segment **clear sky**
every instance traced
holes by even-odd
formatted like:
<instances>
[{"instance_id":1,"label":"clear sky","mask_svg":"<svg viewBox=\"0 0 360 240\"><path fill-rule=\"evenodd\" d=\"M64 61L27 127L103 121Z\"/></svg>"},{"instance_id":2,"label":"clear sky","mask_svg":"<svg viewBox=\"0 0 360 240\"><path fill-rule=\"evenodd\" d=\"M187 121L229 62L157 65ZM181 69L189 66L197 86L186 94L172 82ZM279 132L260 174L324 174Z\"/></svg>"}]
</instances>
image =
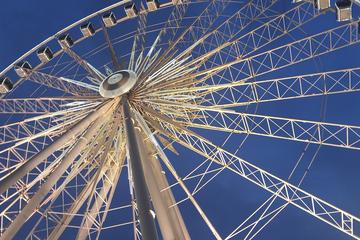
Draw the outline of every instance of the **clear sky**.
<instances>
[{"instance_id":1,"label":"clear sky","mask_svg":"<svg viewBox=\"0 0 360 240\"><path fill-rule=\"evenodd\" d=\"M93 12L116 2L115 0L66 0L58 1L38 0L34 1L24 0L13 1L3 0L0 9L0 69L4 68L22 54L57 31ZM311 168L302 188L311 193L355 215L360 217L360 192L359 188L360 176L360 156L359 151L322 146ZM235 175L223 172L204 190L197 195L199 202L223 236L230 232L265 200L271 195L249 182ZM317 121L321 119L321 104L326 102L327 106L324 121L338 123L360 125L359 93L341 95L334 95L327 97L316 97L309 99L292 100L287 102L265 103L258 106L257 113L275 116L297 118ZM250 136L238 155L286 180L295 163L305 148L306 144L302 143L252 136ZM309 215L293 206L289 206L263 231L255 239L292 239L296 240L307 239L325 239L329 240L342 239L346 240L351 238ZM359 67L360 63L359 59L360 47L356 46L333 53L283 71L265 76L264 79L301 74L352 67ZM184 211L184 218L194 239L211 239L211 234L206 233L206 228L188 201L180 206ZM183 173L195 166L188 160L195 160L198 156L187 151L177 146L182 154L178 157L169 153L170 158L174 159L174 165ZM314 33L321 31L325 27L337 26L334 14L328 13L318 21L312 22L304 27L303 31ZM312 145L305 153L305 159L298 173L297 177L301 176L316 150L316 146ZM216 142L221 143L227 135L204 131L207 137ZM236 149L243 137L239 136L233 136L227 148L231 150ZM121 237L114 237L114 232L104 234L102 239L126 239L130 236L120 231ZM298 39L306 35L291 36ZM68 234L65 239L71 239L72 235ZM109 219L115 221L116 216ZM255 108L248 111L255 112ZM359 14L357 9L354 14Z\"/></svg>"}]
</instances>

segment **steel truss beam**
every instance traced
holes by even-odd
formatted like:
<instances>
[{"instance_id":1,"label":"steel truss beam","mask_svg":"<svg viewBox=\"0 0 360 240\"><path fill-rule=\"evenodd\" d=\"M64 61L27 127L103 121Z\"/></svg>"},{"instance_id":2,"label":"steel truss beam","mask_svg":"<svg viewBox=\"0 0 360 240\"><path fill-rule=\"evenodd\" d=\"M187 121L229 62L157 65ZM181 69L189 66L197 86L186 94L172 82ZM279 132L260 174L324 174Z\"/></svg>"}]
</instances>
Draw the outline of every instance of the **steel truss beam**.
<instances>
[{"instance_id":1,"label":"steel truss beam","mask_svg":"<svg viewBox=\"0 0 360 240\"><path fill-rule=\"evenodd\" d=\"M36 192L9 226L1 237L1 239L12 239L20 228L34 212L40 205L43 200L58 180L65 172L82 150L95 135L100 127L103 123L103 119L99 117L105 114L109 110L109 106L105 105L96 113L93 120L95 121L93 125L91 125L82 138L80 138L56 168L47 178L45 182L41 185L40 189ZM38 161L30 161L29 160L30 164L24 164L20 167L18 171L10 175L9 178L5 179L4 187L2 186L5 190L10 186L19 178L20 178L24 175L23 171L27 171L31 169L37 165ZM22 169L28 165L29 168ZM75 133L71 132L70 136ZM40 160L40 161L44 159L43 156ZM4 192L2 189L0 192ZM67 134L62 135L66 136Z\"/></svg>"},{"instance_id":2,"label":"steel truss beam","mask_svg":"<svg viewBox=\"0 0 360 240\"><path fill-rule=\"evenodd\" d=\"M205 72L210 71L220 64L225 65L229 63L238 61L244 57L242 52L245 46L246 47L252 48L252 51L256 50L278 38L299 27L312 19L318 15L316 11L311 3L304 2L296 7L284 13L269 21L266 21L265 24L235 40L229 41L229 27L226 21L218 28L209 34L204 36L177 57L181 58L186 55L188 51L192 51L198 45L206 41L209 36L216 38L210 42L216 47L211 50L203 47L207 51L190 62L190 64L198 64L198 62L205 63L202 68L206 68L193 76L193 77L205 74ZM275 1L266 1L259 6L255 7L254 14L258 16L266 12ZM216 35L223 26L226 33L222 38ZM248 5L253 8L252 1ZM247 24L252 23L249 18ZM240 32L230 34L234 36ZM301 17L303 12L305 12L304 17ZM211 74L207 73L207 75L212 76ZM247 25L245 24L241 30ZM236 16L236 13L231 19ZM287 26L286 23L290 23Z\"/></svg>"},{"instance_id":3,"label":"steel truss beam","mask_svg":"<svg viewBox=\"0 0 360 240\"><path fill-rule=\"evenodd\" d=\"M332 52L336 50L356 44L360 42L360 35L358 32L359 21L354 21L349 23L297 41L285 45L245 59L239 58L238 60L230 61L222 65L203 70L195 74L199 76L203 75L205 79L207 79L222 71L238 72L234 79L240 79L245 82L252 79L257 76L261 75L286 67Z\"/></svg>"},{"instance_id":4,"label":"steel truss beam","mask_svg":"<svg viewBox=\"0 0 360 240\"><path fill-rule=\"evenodd\" d=\"M205 84L220 84L226 82L232 82L242 80L241 72L244 69L236 69L233 65L244 59L244 61L248 60L247 56L254 51L259 49L264 46L296 29L318 16L319 14L315 9L312 3L305 2L267 22L239 38L232 41L225 37L213 40L216 46L212 50L202 47L207 51L196 58L189 61L184 65L189 68L195 66L201 70L191 74L187 74L165 84L158 84L145 90L144 96L148 96L149 93L157 94L164 89L173 87L178 88L179 83L183 80L197 78L203 76L201 79L193 82ZM187 51L192 51L199 44L203 44L207 38L213 34L213 32L204 36L186 50L176 57L180 59L187 55ZM265 12L275 2L271 1L271 5L264 4L260 12ZM232 73L225 75L226 71L221 72L224 68ZM224 76L230 76L232 79L228 79ZM251 5L252 1L247 4ZM225 24L223 23L220 28Z\"/></svg>"},{"instance_id":5,"label":"steel truss beam","mask_svg":"<svg viewBox=\"0 0 360 240\"><path fill-rule=\"evenodd\" d=\"M66 132L66 133L56 140L46 148L33 157L27 161L10 173L4 178L2 179L2 183L0 187L0 194L3 194L9 187L13 185L29 171L36 167L40 163L43 161L58 149L59 149L64 145L70 140L75 137L81 132L82 132L96 119L101 116L108 111L111 106L112 106L113 102L111 102L104 105L99 109L95 112L91 113L77 124Z\"/></svg>"},{"instance_id":6,"label":"steel truss beam","mask_svg":"<svg viewBox=\"0 0 360 240\"><path fill-rule=\"evenodd\" d=\"M53 129L56 130L62 126L55 121L61 116L55 116L47 115L40 118L27 119L24 121L4 125L0 127L0 145L7 144L26 139L32 138L38 134L43 132L43 135L47 133L51 133ZM5 149L0 149L3 151Z\"/></svg>"},{"instance_id":7,"label":"steel truss beam","mask_svg":"<svg viewBox=\"0 0 360 240\"><path fill-rule=\"evenodd\" d=\"M0 145L8 144L10 143L17 142L17 144L21 144L29 141L41 136L51 135L52 132L66 128L70 124L77 121L82 118L83 118L85 114L89 112L89 110L82 111L84 110L78 108L74 109L68 109L68 110L51 113L44 114L36 117L28 118L22 121L8 124L0 126ZM1 149L0 152L1 153L7 150L5 149ZM91 108L96 107L96 105L90 105ZM10 147L11 149L17 145L14 145ZM75 112L77 113L75 116Z\"/></svg>"},{"instance_id":8,"label":"steel truss beam","mask_svg":"<svg viewBox=\"0 0 360 240\"><path fill-rule=\"evenodd\" d=\"M85 180L85 184L88 175L89 177L95 168L96 169L99 164L99 157L103 152L103 148L101 147L105 140L103 136L112 129L113 124L108 124L106 128L102 127L97 138L100 139L95 139L80 153L80 157L62 177L61 183L52 188L50 192L39 208L46 207L51 200L50 206L43 213L39 212L42 215L38 222L44 217L53 204L52 204L56 199L64 205L69 204L65 200L64 195L69 195L71 200L77 197L72 195L74 194L73 189L83 186ZM46 160L32 171L29 171L23 180L18 181L17 185L8 190L0 204L2 206L3 210L0 215L3 226L6 226L12 222L13 212L21 211L22 208L27 202L37 188L36 184L41 184L45 179L54 169L68 151L67 146L63 146L63 149L59 149L57 152L61 154L53 154L55 159L51 158ZM28 237L33 234L38 235L45 232L40 230L35 232L38 224L36 224ZM73 139L67 143L70 147L78 139ZM58 197L61 192L62 196L61 201ZM50 228L51 223L47 222L48 227ZM50 218L46 217L46 222ZM116 121L115 117L113 121Z\"/></svg>"},{"instance_id":9,"label":"steel truss beam","mask_svg":"<svg viewBox=\"0 0 360 240\"><path fill-rule=\"evenodd\" d=\"M178 128L171 124L162 122L161 125L169 132L169 137L175 140L182 145L214 162L248 180L304 211L356 239L360 239L360 219L357 217L328 203L321 199L295 186L248 162L215 145L205 138L200 138L188 132Z\"/></svg>"},{"instance_id":10,"label":"steel truss beam","mask_svg":"<svg viewBox=\"0 0 360 240\"><path fill-rule=\"evenodd\" d=\"M318 73L302 75L291 77L259 81L249 82L235 81L231 83L190 87L185 89L173 89L160 91L149 96L162 99L171 96L182 95L186 93L198 93L204 95L203 101L208 105L215 106L218 108L233 107L247 105L253 103L259 103L293 99L317 96L355 92L360 91L360 68L348 69ZM210 97L209 93L213 94Z\"/></svg>"},{"instance_id":11,"label":"steel truss beam","mask_svg":"<svg viewBox=\"0 0 360 240\"><path fill-rule=\"evenodd\" d=\"M85 83L79 82L80 83L78 84L73 84L79 81L72 81L74 82L67 81L64 78L41 72L33 70L31 70L27 78L28 79L33 82L55 89L59 90L63 92L68 93L75 96L95 96L93 97L99 96L99 93L86 85Z\"/></svg>"},{"instance_id":12,"label":"steel truss beam","mask_svg":"<svg viewBox=\"0 0 360 240\"><path fill-rule=\"evenodd\" d=\"M70 168L71 170L66 172L66 176L63 182L59 185L53 188L52 192L47 197L41 204L41 207L46 207L50 201L50 205L43 211L42 215L29 234L27 239L38 238L44 238L41 233L46 234L46 238L51 238L55 235L61 235L67 226L69 219L74 217L74 211L82 205L78 203L82 200L83 196L90 194L92 189L87 189L75 194L73 197L71 193L74 187L79 188L87 188L88 184L89 183L93 184L92 180L98 180L98 173L101 169L102 158L105 154L103 146L106 142L104 136L108 136L109 133L114 125L110 123L102 126L97 135L88 145L83 151L80 158ZM57 206L53 206L59 198L60 194L62 194L61 198L62 205L71 205L64 198L64 194L70 195L72 204L66 213L62 213L64 210L56 210ZM46 218L47 224L49 229L54 229L50 232L36 228L41 228L39 225L44 218ZM58 225L54 226L49 222L49 218ZM59 214L64 216L61 218L56 217ZM112 121L116 121L115 117ZM104 171L101 172L101 176L104 172ZM71 182L75 181L75 183Z\"/></svg>"},{"instance_id":13,"label":"steel truss beam","mask_svg":"<svg viewBox=\"0 0 360 240\"><path fill-rule=\"evenodd\" d=\"M42 114L67 110L69 106L78 104L81 105L93 104L96 98L90 99L92 98L77 98L65 97L63 98L28 98L6 99L0 99L0 114Z\"/></svg>"},{"instance_id":14,"label":"steel truss beam","mask_svg":"<svg viewBox=\"0 0 360 240\"><path fill-rule=\"evenodd\" d=\"M219 76L218 81L211 80L208 84L219 84L223 81L230 82L235 79L245 82L257 76L272 72L282 68L290 66L325 54L346 47L359 43L360 39L358 32L358 27L359 21L354 21L339 27L334 28L318 34L302 39L248 58L243 59L239 56L235 56L235 60L230 60L223 63L219 66L211 67L185 76L169 83L166 86L162 85L158 87L151 87L144 95L154 92L165 87L169 88L171 86L187 79L194 79L203 76L200 80L195 80L195 83L200 82L205 82L215 76ZM188 63L189 66L200 60L205 60L214 54L219 50L215 50L210 53ZM233 78L229 80L223 77L224 74L230 74Z\"/></svg>"},{"instance_id":15,"label":"steel truss beam","mask_svg":"<svg viewBox=\"0 0 360 240\"><path fill-rule=\"evenodd\" d=\"M347 148L356 150L360 150L360 127L350 125L329 123L286 118L276 117L264 115L241 113L234 111L224 111L213 109L209 110L196 108L193 109L198 109L199 118L191 120L187 125L196 128L201 128L226 132L243 133L270 137L275 138L306 142L331 146Z\"/></svg>"},{"instance_id":16,"label":"steel truss beam","mask_svg":"<svg viewBox=\"0 0 360 240\"><path fill-rule=\"evenodd\" d=\"M272 14L271 6L277 3L277 0L255 0L253 1L249 1L237 11L230 17L224 21L217 27L213 30L205 35L201 35L196 43L184 50L186 53L190 50L194 51L190 54L195 58L201 58L202 55L206 55L210 52L211 54L216 48L219 52L223 49L236 42L235 38L238 36L246 29L250 26L250 24L256 21L264 23L268 23L271 17L267 16ZM230 52L231 56L234 54ZM190 38L190 42L193 42Z\"/></svg>"},{"instance_id":17,"label":"steel truss beam","mask_svg":"<svg viewBox=\"0 0 360 240\"><path fill-rule=\"evenodd\" d=\"M153 130L205 157L214 163L239 175L272 193L269 204L258 220L245 226L241 231L250 229L246 239L260 221L271 219L289 204L293 205L356 239L360 239L360 219L326 202L234 155L191 131L187 127L200 128L225 132L249 134L360 150L360 127L356 126L241 113L224 108L254 103L358 91L360 75L358 68L264 81L250 82L254 77L269 73L357 43L360 39L358 31L360 20L254 55L259 49L305 24L320 14L310 1L301 2L292 9L270 20L269 14L275 13L269 8L278 0L258 0L250 1L232 16L212 32L207 32L224 10L227 0L219 1L212 0L187 31L179 32L189 1L176 5L167 22L149 52L161 46L158 41L168 38L168 49L160 56L161 50L143 57L147 10L140 10L142 20L137 31L141 37L135 39L129 68L135 70L143 78L139 95L129 99L134 109L140 110L147 122L135 111L131 113L129 101L106 103L94 111L100 103L89 97L98 96L96 86L81 82L77 83L36 71L29 72L28 80L74 95L78 99L85 95L87 100L77 100L77 110L85 110L80 115L74 116L75 109L66 109L74 103L65 98L32 100L26 99L0 99L0 111L4 109L3 113L39 114L53 113L58 115L45 115L18 123L8 124L0 128L0 146L16 142L15 146L0 151L0 155L10 152L20 159L21 153L15 148L31 143L46 146L49 142L44 138L64 134L43 150L39 149L33 150L36 155L20 160L15 164L4 167L0 174L7 173L1 180L0 193L6 201L18 193L20 201L19 214L13 219L4 215L11 222L0 239L13 238L21 227L38 209L55 200L66 189L67 185L76 175L76 170L87 170L88 177L98 168L97 172L89 182L82 185L83 189L76 197L61 219L53 212L48 215L58 223L49 239L58 239L80 208L88 199L88 208L79 229L78 239L86 239L95 224L98 238L107 214L123 164L114 170L114 164L107 164L108 159L114 160L116 153L120 156L119 162L124 161L124 149L120 154L113 149L111 143L94 149L89 142L95 139L104 121L103 117L115 106L121 106L125 117L120 122L124 124L126 130L129 167L134 185L139 221L134 219L134 229L139 222L145 240L157 239L156 228L151 213L150 195L164 239L190 239L167 180L162 174L161 159L194 205L217 240L222 238L194 198L199 186L191 193L154 138ZM89 80L98 85L106 77L68 47L65 52L90 75ZM119 70L119 63L106 28L102 26L115 69ZM242 31L254 20L265 24L241 36ZM40 186L37 192L20 194L19 186L35 187L38 181ZM275 198L280 198L286 201L281 207L266 213ZM57 159L50 164L46 163L42 172L39 164L53 156ZM176 47L187 48L173 61L168 61L177 54ZM76 164L86 157L94 158L92 163ZM135 63L136 46L141 46L141 52ZM67 179L56 187L64 173L68 173ZM38 175L30 180L22 181L30 174ZM10 197L10 187L19 191ZM173 64L173 68L163 68L163 64ZM63 151L64 156L56 157L58 150ZM237 229L228 238L235 236L241 230ZM31 155L28 145L23 151ZM64 133L70 125L78 121L74 126ZM133 126L136 118L140 127ZM22 197L26 205L22 207ZM203 176L209 173L207 169Z\"/></svg>"},{"instance_id":18,"label":"steel truss beam","mask_svg":"<svg viewBox=\"0 0 360 240\"><path fill-rule=\"evenodd\" d=\"M34 129L25 133L26 135L17 134L17 138L13 139L7 138L9 141L17 141L13 143L9 143L2 142L1 147L0 153L1 179L18 167L30 159L41 151L48 145L52 143L54 138L62 134L73 124L85 117L83 113L78 112L76 116L73 115L72 118L67 118L66 122L62 122L58 121L60 119L53 118L49 118L51 121L46 124L45 122L42 124L44 128L43 132L38 123L35 120L35 124L27 124L23 126L18 128L13 128L16 130L25 130ZM52 154L49 160L58 155L62 150L61 149ZM73 141L69 141L61 148L65 149L69 143ZM39 168L39 173L43 172L42 167ZM28 182L29 178L28 176L30 173L25 178ZM2 198L8 195L7 194L1 196ZM24 185L20 184L20 186L26 186Z\"/></svg>"},{"instance_id":19,"label":"steel truss beam","mask_svg":"<svg viewBox=\"0 0 360 240\"><path fill-rule=\"evenodd\" d=\"M302 2L290 10L275 17L266 22L262 25L238 38L231 41L228 40L227 36L222 39L221 43L213 49L203 55L209 55L209 58L205 60L211 62L211 68L217 65L215 60L219 60L224 58L223 56L227 55L226 61L229 62L248 57L252 53L279 38L291 32L317 17L319 13L311 2ZM222 64L226 62L221 62Z\"/></svg>"}]
</instances>

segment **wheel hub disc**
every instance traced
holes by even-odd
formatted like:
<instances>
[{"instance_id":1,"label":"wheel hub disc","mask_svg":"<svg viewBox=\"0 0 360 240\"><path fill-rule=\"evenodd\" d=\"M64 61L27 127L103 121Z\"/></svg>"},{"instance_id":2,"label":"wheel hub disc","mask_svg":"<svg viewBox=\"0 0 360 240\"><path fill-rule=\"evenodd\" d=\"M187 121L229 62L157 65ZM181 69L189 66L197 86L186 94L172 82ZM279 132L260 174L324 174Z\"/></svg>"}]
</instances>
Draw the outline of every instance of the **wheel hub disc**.
<instances>
[{"instance_id":1,"label":"wheel hub disc","mask_svg":"<svg viewBox=\"0 0 360 240\"><path fill-rule=\"evenodd\" d=\"M137 78L136 73L130 70L122 70L109 75L101 84L99 90L99 92L102 97L109 98L113 98L118 97L130 91L135 84L137 80Z\"/></svg>"}]
</instances>

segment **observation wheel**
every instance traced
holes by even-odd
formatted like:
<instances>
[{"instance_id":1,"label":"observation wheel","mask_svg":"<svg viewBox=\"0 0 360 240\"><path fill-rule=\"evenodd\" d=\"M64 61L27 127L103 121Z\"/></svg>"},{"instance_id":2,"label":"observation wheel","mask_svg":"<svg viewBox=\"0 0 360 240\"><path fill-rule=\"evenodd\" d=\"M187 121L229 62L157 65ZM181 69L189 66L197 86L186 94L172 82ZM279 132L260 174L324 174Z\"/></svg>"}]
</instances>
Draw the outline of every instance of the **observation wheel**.
<instances>
[{"instance_id":1,"label":"observation wheel","mask_svg":"<svg viewBox=\"0 0 360 240\"><path fill-rule=\"evenodd\" d=\"M355 106L360 97L360 45L359 2L347 0L330 1L326 0L163 0L123 0L86 17L51 36L16 60L0 73L0 239L142 239L146 240L213 239L360 239L359 192L360 110Z\"/></svg>"}]
</instances>

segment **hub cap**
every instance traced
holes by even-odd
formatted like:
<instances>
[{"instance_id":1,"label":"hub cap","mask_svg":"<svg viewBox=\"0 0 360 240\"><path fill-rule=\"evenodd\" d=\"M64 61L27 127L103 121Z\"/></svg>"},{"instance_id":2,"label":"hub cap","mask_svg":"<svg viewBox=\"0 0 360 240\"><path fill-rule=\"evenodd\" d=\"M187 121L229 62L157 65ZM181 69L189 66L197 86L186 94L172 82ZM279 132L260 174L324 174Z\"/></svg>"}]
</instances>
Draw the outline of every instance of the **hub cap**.
<instances>
[{"instance_id":1,"label":"hub cap","mask_svg":"<svg viewBox=\"0 0 360 240\"><path fill-rule=\"evenodd\" d=\"M113 98L118 97L130 91L135 84L137 80L137 77L135 72L128 70L122 70L109 75L101 84L99 90L100 95L106 98Z\"/></svg>"}]
</instances>

